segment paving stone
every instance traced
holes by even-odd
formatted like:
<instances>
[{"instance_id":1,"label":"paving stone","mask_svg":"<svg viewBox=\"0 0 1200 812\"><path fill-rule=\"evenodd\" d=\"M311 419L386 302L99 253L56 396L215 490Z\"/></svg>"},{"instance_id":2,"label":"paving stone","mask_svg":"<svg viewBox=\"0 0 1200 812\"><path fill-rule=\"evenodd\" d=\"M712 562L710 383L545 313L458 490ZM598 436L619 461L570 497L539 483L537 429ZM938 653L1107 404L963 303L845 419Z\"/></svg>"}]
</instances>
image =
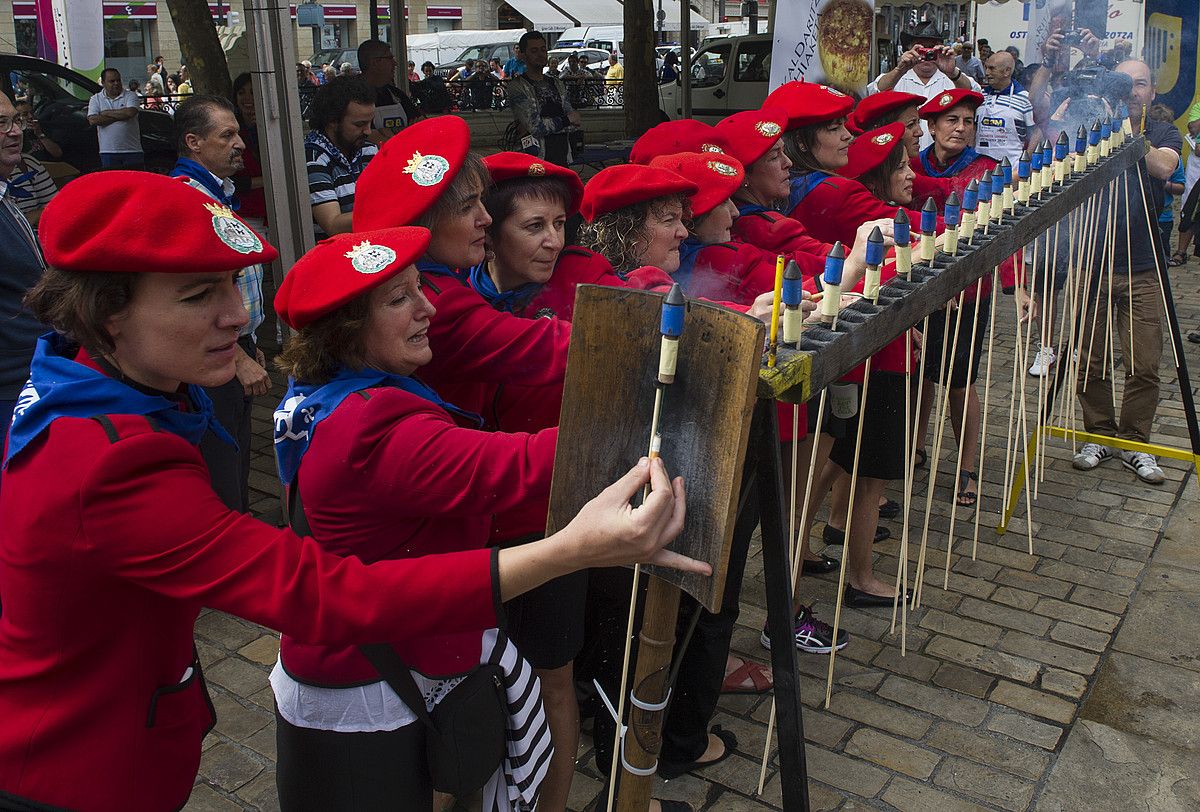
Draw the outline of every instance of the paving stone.
<instances>
[{"instance_id":1,"label":"paving stone","mask_svg":"<svg viewBox=\"0 0 1200 812\"><path fill-rule=\"evenodd\" d=\"M1099 653L1105 651L1111 641L1111 635L1064 622L1060 622L1053 627L1050 635L1053 640Z\"/></svg>"},{"instance_id":2,"label":"paving stone","mask_svg":"<svg viewBox=\"0 0 1200 812\"><path fill-rule=\"evenodd\" d=\"M953 566L953 571L967 576L989 580L994 579L1001 569L1000 565L980 560L973 560L964 557L959 559Z\"/></svg>"},{"instance_id":3,"label":"paving stone","mask_svg":"<svg viewBox=\"0 0 1200 812\"><path fill-rule=\"evenodd\" d=\"M197 784L193 789L187 803L183 808L184 812L241 812L242 807L236 803L227 799L212 787L205 784Z\"/></svg>"},{"instance_id":4,"label":"paving stone","mask_svg":"<svg viewBox=\"0 0 1200 812\"><path fill-rule=\"evenodd\" d=\"M1200 683L1194 671L1115 651L1106 660L1092 691L1080 712L1080 717L1101 723L1115 729L1188 750L1200 752L1200 730L1195 721L1200 717L1200 693L1196 689Z\"/></svg>"},{"instance_id":5,"label":"paving stone","mask_svg":"<svg viewBox=\"0 0 1200 812\"><path fill-rule=\"evenodd\" d=\"M964 759L951 757L942 764L934 778L935 784L984 799L989 803L1014 812L1019 812L1028 808L1033 796L1034 786L1029 782Z\"/></svg>"},{"instance_id":6,"label":"paving stone","mask_svg":"<svg viewBox=\"0 0 1200 812\"><path fill-rule=\"evenodd\" d=\"M987 706L984 702L944 689L928 686L895 676L889 676L878 691L880 696L939 717L970 725L979 724L987 714Z\"/></svg>"},{"instance_id":7,"label":"paving stone","mask_svg":"<svg viewBox=\"0 0 1200 812\"><path fill-rule=\"evenodd\" d=\"M1036 635L1045 634L1051 625L1049 621L1025 611L974 599L964 599L959 608L959 613L967 617L997 626L1015 629Z\"/></svg>"},{"instance_id":8,"label":"paving stone","mask_svg":"<svg viewBox=\"0 0 1200 812\"><path fill-rule=\"evenodd\" d=\"M1145 564L1135 561L1122 558L1115 559L1111 570L1112 574L1135 579L1141 575L1145 568Z\"/></svg>"},{"instance_id":9,"label":"paving stone","mask_svg":"<svg viewBox=\"0 0 1200 812\"><path fill-rule=\"evenodd\" d=\"M999 646L1002 650L1016 655L1086 675L1091 674L1095 669L1099 660L1097 655L1030 636L1021 632L1009 631L1001 640Z\"/></svg>"},{"instance_id":10,"label":"paving stone","mask_svg":"<svg viewBox=\"0 0 1200 812\"><path fill-rule=\"evenodd\" d=\"M1022 657L1014 656L948 637L936 637L925 648L926 653L985 672L1027 683L1031 683L1035 680L1040 669L1038 663Z\"/></svg>"},{"instance_id":11,"label":"paving stone","mask_svg":"<svg viewBox=\"0 0 1200 812\"><path fill-rule=\"evenodd\" d=\"M846 809L842 806L845 794L823 784L810 778L808 786L810 807L811 812L830 812L839 808ZM782 808L782 793L779 774L777 772L765 785L762 800L772 804L777 808ZM712 806L712 812L720 812L720 807Z\"/></svg>"},{"instance_id":12,"label":"paving stone","mask_svg":"<svg viewBox=\"0 0 1200 812\"><path fill-rule=\"evenodd\" d=\"M996 578L997 584L1009 586L1055 598L1064 598L1071 592L1072 584L1067 582L1035 573L1010 570L1004 570Z\"/></svg>"},{"instance_id":13,"label":"paving stone","mask_svg":"<svg viewBox=\"0 0 1200 812\"><path fill-rule=\"evenodd\" d=\"M213 689L211 696L217 717L217 722L214 731L234 741L240 742L260 730L273 720L273 716L260 708L254 706L246 707L225 692Z\"/></svg>"},{"instance_id":14,"label":"paving stone","mask_svg":"<svg viewBox=\"0 0 1200 812\"><path fill-rule=\"evenodd\" d=\"M993 646L999 639L1003 631L995 626L940 612L936 610L930 610L921 621L920 626L931 631L984 646Z\"/></svg>"},{"instance_id":15,"label":"paving stone","mask_svg":"<svg viewBox=\"0 0 1200 812\"><path fill-rule=\"evenodd\" d=\"M1087 680L1078 674L1054 668L1049 668L1042 674L1041 687L1045 690L1060 694L1073 699L1081 698L1087 688Z\"/></svg>"},{"instance_id":16,"label":"paving stone","mask_svg":"<svg viewBox=\"0 0 1200 812\"><path fill-rule=\"evenodd\" d=\"M1070 594L1070 602L1118 615L1124 613L1128 605L1128 599L1123 596L1116 595L1082 585L1076 587Z\"/></svg>"},{"instance_id":17,"label":"paving stone","mask_svg":"<svg viewBox=\"0 0 1200 812\"><path fill-rule=\"evenodd\" d=\"M1113 539L1108 539L1098 548L1100 552L1122 559L1143 562L1150 560L1151 554L1155 552L1154 548Z\"/></svg>"},{"instance_id":18,"label":"paving stone","mask_svg":"<svg viewBox=\"0 0 1200 812\"><path fill-rule=\"evenodd\" d=\"M980 732L949 723L940 723L925 741L927 745L953 755L962 757L984 765L998 768L1014 775L1034 781L1039 780L1045 772L1051 759L1045 752L1001 736Z\"/></svg>"},{"instance_id":19,"label":"paving stone","mask_svg":"<svg viewBox=\"0 0 1200 812\"><path fill-rule=\"evenodd\" d=\"M1150 530L1136 527L1129 527L1107 519L1101 520L1090 519L1085 517L1077 517L1071 521L1071 529L1122 540L1149 545L1154 545L1156 533Z\"/></svg>"},{"instance_id":20,"label":"paving stone","mask_svg":"<svg viewBox=\"0 0 1200 812\"><path fill-rule=\"evenodd\" d=\"M941 755L868 728L859 728L847 744L844 752L848 755L860 757L892 770L920 779L926 779L931 775L941 759Z\"/></svg>"},{"instance_id":21,"label":"paving stone","mask_svg":"<svg viewBox=\"0 0 1200 812\"><path fill-rule=\"evenodd\" d=\"M1047 750L1054 750L1063 732L1062 728L1037 721L1026 716L1007 712L998 712L987 722L987 729Z\"/></svg>"},{"instance_id":22,"label":"paving stone","mask_svg":"<svg viewBox=\"0 0 1200 812\"><path fill-rule=\"evenodd\" d=\"M1111 556L1102 553L1078 549L1072 549L1062 556L1061 560L1067 563L1092 569L1102 572L1110 572L1115 559Z\"/></svg>"},{"instance_id":23,"label":"paving stone","mask_svg":"<svg viewBox=\"0 0 1200 812\"><path fill-rule=\"evenodd\" d=\"M702 807L713 792L715 786L697 775L685 775L669 781L655 780L652 795L663 799L681 801L691 804L694 809ZM607 775L602 782L598 781L601 790L607 786ZM605 809L605 799L601 796L600 810ZM758 770L754 770L754 779L757 783Z\"/></svg>"},{"instance_id":24,"label":"paving stone","mask_svg":"<svg viewBox=\"0 0 1200 812\"><path fill-rule=\"evenodd\" d=\"M917 783L899 776L893 779L881 799L902 812L967 812L984 812L987 808L936 789L926 782Z\"/></svg>"},{"instance_id":25,"label":"paving stone","mask_svg":"<svg viewBox=\"0 0 1200 812\"><path fill-rule=\"evenodd\" d=\"M278 635L268 634L259 637L238 650L240 655L256 663L270 667L274 667L279 651L279 640Z\"/></svg>"},{"instance_id":26,"label":"paving stone","mask_svg":"<svg viewBox=\"0 0 1200 812\"><path fill-rule=\"evenodd\" d=\"M216 645L229 650L235 650L255 639L262 634L261 627L236 618L221 612L211 611L198 619L195 628L197 634Z\"/></svg>"},{"instance_id":27,"label":"paving stone","mask_svg":"<svg viewBox=\"0 0 1200 812\"><path fill-rule=\"evenodd\" d=\"M1027 611L1033 608L1040 596L1026 591L1009 587L999 587L992 595L990 600L1018 609Z\"/></svg>"},{"instance_id":28,"label":"paving stone","mask_svg":"<svg viewBox=\"0 0 1200 812\"><path fill-rule=\"evenodd\" d=\"M568 810L583 810L597 797L604 786L603 782L589 776L576 772L573 779L567 802Z\"/></svg>"},{"instance_id":29,"label":"paving stone","mask_svg":"<svg viewBox=\"0 0 1200 812\"><path fill-rule=\"evenodd\" d=\"M776 808L764 803L750 798L746 798L731 792L723 792L717 796L708 809L732 812L762 812Z\"/></svg>"},{"instance_id":30,"label":"paving stone","mask_svg":"<svg viewBox=\"0 0 1200 812\"><path fill-rule=\"evenodd\" d=\"M236 793L239 799L264 812L279 812L280 809L276 785L275 770L265 770Z\"/></svg>"},{"instance_id":31,"label":"paving stone","mask_svg":"<svg viewBox=\"0 0 1200 812\"><path fill-rule=\"evenodd\" d=\"M975 670L966 668L950 663L943 663L934 675L932 681L939 686L980 698L985 698L996 678L991 675Z\"/></svg>"},{"instance_id":32,"label":"paving stone","mask_svg":"<svg viewBox=\"0 0 1200 812\"><path fill-rule=\"evenodd\" d=\"M239 696L249 696L268 684L268 672L237 657L228 657L211 668L205 668L205 675L209 682L224 688Z\"/></svg>"},{"instance_id":33,"label":"paving stone","mask_svg":"<svg viewBox=\"0 0 1200 812\"><path fill-rule=\"evenodd\" d=\"M200 768L200 775L208 782L221 789L231 792L244 785L264 770L262 763L247 750L228 742L222 742L203 752Z\"/></svg>"},{"instance_id":34,"label":"paving stone","mask_svg":"<svg viewBox=\"0 0 1200 812\"><path fill-rule=\"evenodd\" d=\"M831 712L862 723L871 727L914 739L920 739L930 727L930 721L889 703L884 703L866 697L848 693L839 693L832 696L830 710Z\"/></svg>"},{"instance_id":35,"label":"paving stone","mask_svg":"<svg viewBox=\"0 0 1200 812\"><path fill-rule=\"evenodd\" d=\"M1001 681L993 690L989 698L992 701L1029 714L1046 718L1064 724L1070 724L1076 714L1076 706L1072 703L1046 693L1007 681Z\"/></svg>"},{"instance_id":36,"label":"paving stone","mask_svg":"<svg viewBox=\"0 0 1200 812\"><path fill-rule=\"evenodd\" d=\"M906 655L902 656L899 647L885 647L872 662L872 664L890 671L922 681L927 681L937 669L939 664L937 660L914 653L910 648Z\"/></svg>"},{"instance_id":37,"label":"paving stone","mask_svg":"<svg viewBox=\"0 0 1200 812\"><path fill-rule=\"evenodd\" d=\"M865 764L860 760L819 748L810 746L806 751L807 766L810 776L835 788L865 798L873 798L882 790L890 777L888 773L876 767Z\"/></svg>"},{"instance_id":38,"label":"paving stone","mask_svg":"<svg viewBox=\"0 0 1200 812\"><path fill-rule=\"evenodd\" d=\"M1048 598L1042 598L1033 609L1034 613L1103 632L1113 632L1120 621L1120 616L1115 614L1086 607L1082 607L1074 603Z\"/></svg>"}]
</instances>

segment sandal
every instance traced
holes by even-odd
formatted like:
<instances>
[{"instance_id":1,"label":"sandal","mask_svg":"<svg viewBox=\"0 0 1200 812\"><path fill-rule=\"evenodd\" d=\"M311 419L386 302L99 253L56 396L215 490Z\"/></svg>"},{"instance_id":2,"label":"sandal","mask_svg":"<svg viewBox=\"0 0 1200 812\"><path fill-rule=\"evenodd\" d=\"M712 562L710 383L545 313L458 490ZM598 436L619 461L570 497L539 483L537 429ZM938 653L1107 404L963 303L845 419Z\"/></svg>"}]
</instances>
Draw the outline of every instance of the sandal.
<instances>
[{"instance_id":1,"label":"sandal","mask_svg":"<svg viewBox=\"0 0 1200 812\"><path fill-rule=\"evenodd\" d=\"M761 694L773 689L773 679L766 667L756 662L742 658L737 658L743 663L727 676L722 683L721 694ZM744 685L748 678L752 684L749 688Z\"/></svg>"},{"instance_id":2,"label":"sandal","mask_svg":"<svg viewBox=\"0 0 1200 812\"><path fill-rule=\"evenodd\" d=\"M968 490L972 482L978 482L978 475L974 472L963 469L959 471L959 488L955 498L959 507L971 507L975 506L978 500L978 496L977 491Z\"/></svg>"},{"instance_id":3,"label":"sandal","mask_svg":"<svg viewBox=\"0 0 1200 812\"><path fill-rule=\"evenodd\" d=\"M1171 255L1168 261L1169 267L1178 267L1186 263L1186 258L1182 252L1177 251Z\"/></svg>"},{"instance_id":4,"label":"sandal","mask_svg":"<svg viewBox=\"0 0 1200 812\"><path fill-rule=\"evenodd\" d=\"M913 465L914 469L920 469L925 467L928 460L928 456L925 449L917 449L914 453L914 460Z\"/></svg>"},{"instance_id":5,"label":"sandal","mask_svg":"<svg viewBox=\"0 0 1200 812\"><path fill-rule=\"evenodd\" d=\"M672 763L659 760L658 775L665 780L670 780L691 772L719 764L731 756L738 744L736 736L719 725L715 725L709 730L724 744L724 750L721 755L714 759L702 762L697 761L682 763Z\"/></svg>"}]
</instances>

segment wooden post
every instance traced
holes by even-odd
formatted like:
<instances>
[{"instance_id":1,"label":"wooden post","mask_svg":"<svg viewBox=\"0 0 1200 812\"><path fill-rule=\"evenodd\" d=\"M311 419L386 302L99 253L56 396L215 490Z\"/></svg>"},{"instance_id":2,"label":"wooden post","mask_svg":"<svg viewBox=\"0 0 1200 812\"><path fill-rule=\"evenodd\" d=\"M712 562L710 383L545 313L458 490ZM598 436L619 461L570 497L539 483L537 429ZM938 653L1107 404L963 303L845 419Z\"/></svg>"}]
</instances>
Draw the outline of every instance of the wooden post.
<instances>
[{"instance_id":1,"label":"wooden post","mask_svg":"<svg viewBox=\"0 0 1200 812\"><path fill-rule=\"evenodd\" d=\"M623 91L626 131L627 137L636 138L658 123L658 102L654 43L655 13L652 0L627 0L624 4L624 70Z\"/></svg>"}]
</instances>

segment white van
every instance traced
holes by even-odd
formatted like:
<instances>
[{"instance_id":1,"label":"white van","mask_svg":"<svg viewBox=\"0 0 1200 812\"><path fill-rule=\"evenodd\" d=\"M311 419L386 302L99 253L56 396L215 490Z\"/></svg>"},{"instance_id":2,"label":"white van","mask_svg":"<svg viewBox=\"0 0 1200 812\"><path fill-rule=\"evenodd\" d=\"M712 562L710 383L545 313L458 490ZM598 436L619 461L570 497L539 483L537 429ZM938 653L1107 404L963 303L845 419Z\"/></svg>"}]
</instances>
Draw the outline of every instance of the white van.
<instances>
[{"instance_id":1,"label":"white van","mask_svg":"<svg viewBox=\"0 0 1200 812\"><path fill-rule=\"evenodd\" d=\"M691 58L691 91L692 117L705 123L714 124L732 113L760 108L766 98L769 85L772 37L769 33L706 40ZM664 117L671 120L682 118L682 82L678 80L659 85L660 105Z\"/></svg>"},{"instance_id":2,"label":"white van","mask_svg":"<svg viewBox=\"0 0 1200 812\"><path fill-rule=\"evenodd\" d=\"M588 49L596 49L608 52L616 52L619 61L623 62L623 26L605 25L607 26L586 26L569 28L562 33L554 45L555 50L569 49L573 50Z\"/></svg>"}]
</instances>

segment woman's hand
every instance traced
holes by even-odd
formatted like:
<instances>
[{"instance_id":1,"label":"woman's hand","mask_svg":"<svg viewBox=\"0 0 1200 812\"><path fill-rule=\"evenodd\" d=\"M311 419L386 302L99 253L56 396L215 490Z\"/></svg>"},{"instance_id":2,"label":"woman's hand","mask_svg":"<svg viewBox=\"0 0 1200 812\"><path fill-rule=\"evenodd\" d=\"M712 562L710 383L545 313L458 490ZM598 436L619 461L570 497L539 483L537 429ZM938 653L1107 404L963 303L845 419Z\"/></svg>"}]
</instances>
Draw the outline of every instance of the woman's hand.
<instances>
[{"instance_id":1,"label":"woman's hand","mask_svg":"<svg viewBox=\"0 0 1200 812\"><path fill-rule=\"evenodd\" d=\"M883 243L885 250L889 247L894 246L893 221L889 219L878 219L865 222L860 225L856 231L854 243L843 266L842 288L849 289L855 287L862 278L866 267L866 249L869 236L875 228L879 227L884 239Z\"/></svg>"},{"instance_id":2,"label":"woman's hand","mask_svg":"<svg viewBox=\"0 0 1200 812\"><path fill-rule=\"evenodd\" d=\"M760 320L769 327L770 325L773 307L774 291L767 291L757 296L746 313L749 315ZM781 301L780 310L782 320L783 306Z\"/></svg>"},{"instance_id":3,"label":"woman's hand","mask_svg":"<svg viewBox=\"0 0 1200 812\"><path fill-rule=\"evenodd\" d=\"M661 459L648 460L644 458L626 474L585 505L563 531L578 535L577 547L582 566L614 566L633 563L652 564L704 575L711 575L711 565L664 549L682 531L685 517L685 491L682 476L671 480ZM648 482L651 486L648 496L639 507L634 508L630 502Z\"/></svg>"}]
</instances>

